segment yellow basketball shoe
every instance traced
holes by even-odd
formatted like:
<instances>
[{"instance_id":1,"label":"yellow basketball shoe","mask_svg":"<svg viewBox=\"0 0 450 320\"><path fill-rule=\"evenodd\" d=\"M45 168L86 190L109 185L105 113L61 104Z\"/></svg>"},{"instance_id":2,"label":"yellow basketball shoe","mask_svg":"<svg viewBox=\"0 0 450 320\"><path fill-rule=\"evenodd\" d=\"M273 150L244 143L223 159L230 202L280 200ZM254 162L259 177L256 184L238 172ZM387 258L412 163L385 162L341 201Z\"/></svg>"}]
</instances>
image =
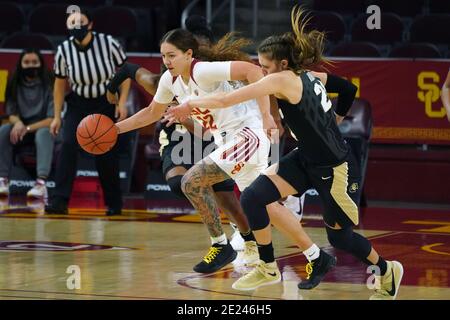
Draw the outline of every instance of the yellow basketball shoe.
<instances>
[{"instance_id":1,"label":"yellow basketball shoe","mask_svg":"<svg viewBox=\"0 0 450 320\"><path fill-rule=\"evenodd\" d=\"M396 298L404 272L403 267L401 263L397 261L386 261L388 266L387 270L384 276L379 276L380 288L375 290L375 294L370 297L370 300L393 300Z\"/></svg>"},{"instance_id":2,"label":"yellow basketball shoe","mask_svg":"<svg viewBox=\"0 0 450 320\"><path fill-rule=\"evenodd\" d=\"M281 281L281 274L278 268L276 261L269 263L265 263L261 259L254 269L247 274L243 276L233 283L232 288L236 290L242 290L244 291L249 290L253 290L261 286L269 285L277 283Z\"/></svg>"}]
</instances>

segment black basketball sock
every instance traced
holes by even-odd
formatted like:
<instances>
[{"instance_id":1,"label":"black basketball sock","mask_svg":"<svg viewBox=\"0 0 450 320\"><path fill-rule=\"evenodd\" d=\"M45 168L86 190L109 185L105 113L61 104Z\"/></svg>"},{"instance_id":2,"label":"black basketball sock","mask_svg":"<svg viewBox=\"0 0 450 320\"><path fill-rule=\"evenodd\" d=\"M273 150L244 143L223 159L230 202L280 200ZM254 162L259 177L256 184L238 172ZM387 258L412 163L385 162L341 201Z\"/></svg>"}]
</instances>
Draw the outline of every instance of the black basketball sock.
<instances>
[{"instance_id":1,"label":"black basketball sock","mask_svg":"<svg viewBox=\"0 0 450 320\"><path fill-rule=\"evenodd\" d=\"M380 273L382 276L385 275L385 274L387 270L387 264L385 260L380 256L379 255L379 259L377 263L376 264L380 269Z\"/></svg>"},{"instance_id":2,"label":"black basketball sock","mask_svg":"<svg viewBox=\"0 0 450 320\"><path fill-rule=\"evenodd\" d=\"M258 244L258 250L260 258L260 259L266 263L270 263L275 261L274 256L274 252L272 244L272 242L266 245L262 245Z\"/></svg>"},{"instance_id":3,"label":"black basketball sock","mask_svg":"<svg viewBox=\"0 0 450 320\"><path fill-rule=\"evenodd\" d=\"M245 242L250 241L256 241L256 240L252 231L251 230L247 232L249 233L245 233L245 234L240 232L241 235Z\"/></svg>"}]
</instances>

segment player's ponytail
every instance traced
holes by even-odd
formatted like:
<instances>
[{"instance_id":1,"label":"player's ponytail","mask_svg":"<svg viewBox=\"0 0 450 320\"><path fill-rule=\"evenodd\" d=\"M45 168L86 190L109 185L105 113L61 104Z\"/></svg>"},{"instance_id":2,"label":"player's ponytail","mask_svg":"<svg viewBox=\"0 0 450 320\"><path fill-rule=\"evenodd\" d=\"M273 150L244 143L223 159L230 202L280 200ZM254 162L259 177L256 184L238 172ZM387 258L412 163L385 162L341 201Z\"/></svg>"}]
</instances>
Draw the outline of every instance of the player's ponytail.
<instances>
[{"instance_id":1,"label":"player's ponytail","mask_svg":"<svg viewBox=\"0 0 450 320\"><path fill-rule=\"evenodd\" d=\"M199 59L207 61L247 61L252 62L250 55L241 50L252 43L251 40L245 38L237 37L236 33L231 32L222 37L218 42L209 47L204 46L200 47L197 55Z\"/></svg>"},{"instance_id":2,"label":"player's ponytail","mask_svg":"<svg viewBox=\"0 0 450 320\"><path fill-rule=\"evenodd\" d=\"M228 33L216 43L209 47L207 46L200 46L194 36L190 31L182 29L174 29L165 34L161 40L160 45L165 42L173 45L182 51L185 52L191 48L193 52L193 57L207 61L252 61L250 56L246 53L242 51L242 48L247 46L252 43L250 40L243 38L236 37L236 33Z\"/></svg>"},{"instance_id":3,"label":"player's ponytail","mask_svg":"<svg viewBox=\"0 0 450 320\"><path fill-rule=\"evenodd\" d=\"M291 22L293 32L289 32L279 36L272 36L264 40L260 45L258 49L258 53L267 55L268 59L281 61L285 58L288 62L288 68L297 73L309 69L322 63L330 63L323 55L325 37L324 33L317 30L306 31L305 29L311 17L303 17L305 12L301 7L295 6L291 13Z\"/></svg>"},{"instance_id":4,"label":"player's ponytail","mask_svg":"<svg viewBox=\"0 0 450 320\"><path fill-rule=\"evenodd\" d=\"M304 13L301 7L295 6L291 13L291 21L294 37L295 48L294 53L295 64L297 69L305 69L327 61L323 56L325 37L324 33L317 30L305 31L305 28L312 17L305 16L304 20L301 19Z\"/></svg>"}]
</instances>

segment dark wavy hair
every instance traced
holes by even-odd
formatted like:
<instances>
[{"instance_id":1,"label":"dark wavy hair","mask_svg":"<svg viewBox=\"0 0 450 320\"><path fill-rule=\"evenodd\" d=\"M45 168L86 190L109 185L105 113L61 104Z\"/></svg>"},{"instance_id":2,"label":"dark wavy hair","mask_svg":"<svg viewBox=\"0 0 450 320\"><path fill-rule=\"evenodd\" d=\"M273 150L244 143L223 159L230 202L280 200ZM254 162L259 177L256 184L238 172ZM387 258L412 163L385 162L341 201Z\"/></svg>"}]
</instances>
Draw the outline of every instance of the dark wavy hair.
<instances>
[{"instance_id":1,"label":"dark wavy hair","mask_svg":"<svg viewBox=\"0 0 450 320\"><path fill-rule=\"evenodd\" d=\"M247 46L252 43L249 39L237 37L237 33L232 32L225 35L217 42L211 45L211 47L199 46L198 42L190 31L182 29L175 29L166 33L160 41L160 45L165 42L170 43L185 53L189 49L193 49L193 57L207 61L252 61L250 56L246 53L242 51L242 48Z\"/></svg>"},{"instance_id":2,"label":"dark wavy hair","mask_svg":"<svg viewBox=\"0 0 450 320\"><path fill-rule=\"evenodd\" d=\"M17 101L17 91L18 87L22 84L25 79L22 64L23 57L27 54L33 53L37 55L41 65L38 71L38 77L41 81L43 88L49 87L53 87L54 78L52 73L47 69L46 64L44 60L42 55L39 50L32 48L27 49L23 50L17 62L15 70L7 86L6 93L6 100Z\"/></svg>"}]
</instances>

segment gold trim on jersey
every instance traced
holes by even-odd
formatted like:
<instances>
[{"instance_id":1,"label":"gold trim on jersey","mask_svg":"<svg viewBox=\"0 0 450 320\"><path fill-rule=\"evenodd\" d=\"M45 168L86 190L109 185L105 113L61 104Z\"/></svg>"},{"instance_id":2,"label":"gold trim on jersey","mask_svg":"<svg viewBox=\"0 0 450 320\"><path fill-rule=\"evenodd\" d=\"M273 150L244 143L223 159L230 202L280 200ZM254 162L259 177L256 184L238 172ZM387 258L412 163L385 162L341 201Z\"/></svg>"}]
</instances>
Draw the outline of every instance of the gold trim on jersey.
<instances>
[{"instance_id":1,"label":"gold trim on jersey","mask_svg":"<svg viewBox=\"0 0 450 320\"><path fill-rule=\"evenodd\" d=\"M170 140L167 134L164 130L161 130L159 136L160 150L159 148L160 157L162 154L163 150L170 142ZM187 132L188 131L187 128L180 124L175 124L175 127L176 125L175 131L178 131L183 134Z\"/></svg>"},{"instance_id":2,"label":"gold trim on jersey","mask_svg":"<svg viewBox=\"0 0 450 320\"><path fill-rule=\"evenodd\" d=\"M330 192L333 198L342 210L350 219L354 224L354 225L358 225L359 221L358 207L348 194L347 192L348 184L348 164L349 163L345 162L338 166L333 168L334 173L332 187Z\"/></svg>"},{"instance_id":3,"label":"gold trim on jersey","mask_svg":"<svg viewBox=\"0 0 450 320\"><path fill-rule=\"evenodd\" d=\"M167 134L164 130L161 130L159 136L159 140L160 146L159 150L160 156L162 156L162 152L165 147L169 144L169 140Z\"/></svg>"}]
</instances>

